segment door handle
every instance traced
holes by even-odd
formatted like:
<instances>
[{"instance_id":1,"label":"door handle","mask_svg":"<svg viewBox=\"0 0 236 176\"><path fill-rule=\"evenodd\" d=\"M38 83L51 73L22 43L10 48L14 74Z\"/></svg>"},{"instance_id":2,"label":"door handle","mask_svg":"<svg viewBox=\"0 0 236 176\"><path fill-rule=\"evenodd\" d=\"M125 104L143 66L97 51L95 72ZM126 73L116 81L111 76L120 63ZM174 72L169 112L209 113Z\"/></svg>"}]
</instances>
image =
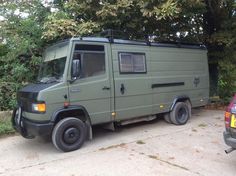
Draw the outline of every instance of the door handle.
<instances>
[{"instance_id":1,"label":"door handle","mask_svg":"<svg viewBox=\"0 0 236 176\"><path fill-rule=\"evenodd\" d=\"M105 86L101 89L104 90L110 90L110 87Z\"/></svg>"},{"instance_id":2,"label":"door handle","mask_svg":"<svg viewBox=\"0 0 236 176\"><path fill-rule=\"evenodd\" d=\"M125 87L123 83L122 82L120 89L121 94L123 95L125 91Z\"/></svg>"}]
</instances>

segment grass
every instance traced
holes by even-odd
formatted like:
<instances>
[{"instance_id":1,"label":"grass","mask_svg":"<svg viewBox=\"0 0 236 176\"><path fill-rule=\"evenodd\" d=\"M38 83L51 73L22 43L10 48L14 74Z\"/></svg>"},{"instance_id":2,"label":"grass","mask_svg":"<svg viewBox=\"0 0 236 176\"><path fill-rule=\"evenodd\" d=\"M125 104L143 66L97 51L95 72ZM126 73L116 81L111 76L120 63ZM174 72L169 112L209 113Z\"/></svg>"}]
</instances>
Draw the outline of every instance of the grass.
<instances>
[{"instance_id":1,"label":"grass","mask_svg":"<svg viewBox=\"0 0 236 176\"><path fill-rule=\"evenodd\" d=\"M209 126L207 124L203 123L202 123L197 126L199 127L204 127L202 128Z\"/></svg>"},{"instance_id":2,"label":"grass","mask_svg":"<svg viewBox=\"0 0 236 176\"><path fill-rule=\"evenodd\" d=\"M11 113L7 112L2 113L1 111L0 116L0 136L6 135L9 134L13 134L15 131L12 126L11 121Z\"/></svg>"},{"instance_id":3,"label":"grass","mask_svg":"<svg viewBox=\"0 0 236 176\"><path fill-rule=\"evenodd\" d=\"M135 142L138 144L144 144L146 143L141 140L139 140Z\"/></svg>"},{"instance_id":4,"label":"grass","mask_svg":"<svg viewBox=\"0 0 236 176\"><path fill-rule=\"evenodd\" d=\"M178 165L176 164L162 159L157 156L153 155L148 155L149 158L153 159L158 160L172 166L179 168L184 170L189 171L189 169L180 165Z\"/></svg>"},{"instance_id":5,"label":"grass","mask_svg":"<svg viewBox=\"0 0 236 176\"><path fill-rule=\"evenodd\" d=\"M120 147L124 147L126 144L125 143L121 143L121 144L109 146L104 148L101 148L98 150L102 151L111 149Z\"/></svg>"}]
</instances>

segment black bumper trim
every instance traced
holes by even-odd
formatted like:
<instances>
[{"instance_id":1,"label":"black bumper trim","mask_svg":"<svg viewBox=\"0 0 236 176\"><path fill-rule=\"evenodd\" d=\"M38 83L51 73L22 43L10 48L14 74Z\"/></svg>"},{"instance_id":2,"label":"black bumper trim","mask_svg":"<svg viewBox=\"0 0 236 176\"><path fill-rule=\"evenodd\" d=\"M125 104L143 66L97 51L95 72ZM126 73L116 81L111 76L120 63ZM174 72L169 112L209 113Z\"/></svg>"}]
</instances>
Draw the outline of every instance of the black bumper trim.
<instances>
[{"instance_id":1,"label":"black bumper trim","mask_svg":"<svg viewBox=\"0 0 236 176\"><path fill-rule=\"evenodd\" d=\"M20 133L23 137L28 138L33 138L37 136L43 136L50 135L53 129L54 123L49 121L41 123L30 120L22 116L21 117L19 121L17 121L17 118L13 112L12 120L12 124L15 130Z\"/></svg>"},{"instance_id":2,"label":"black bumper trim","mask_svg":"<svg viewBox=\"0 0 236 176\"><path fill-rule=\"evenodd\" d=\"M225 143L229 146L236 149L236 138L231 137L230 133L226 131L223 133Z\"/></svg>"}]
</instances>

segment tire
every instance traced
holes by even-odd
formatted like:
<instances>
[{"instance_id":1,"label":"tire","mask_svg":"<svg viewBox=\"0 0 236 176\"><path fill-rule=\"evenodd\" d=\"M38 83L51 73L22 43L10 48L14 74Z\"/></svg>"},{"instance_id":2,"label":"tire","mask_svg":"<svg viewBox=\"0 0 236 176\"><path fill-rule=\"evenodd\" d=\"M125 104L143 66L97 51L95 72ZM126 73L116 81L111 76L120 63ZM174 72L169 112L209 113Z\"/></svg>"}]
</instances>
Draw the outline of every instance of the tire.
<instances>
[{"instance_id":1,"label":"tire","mask_svg":"<svg viewBox=\"0 0 236 176\"><path fill-rule=\"evenodd\" d=\"M83 144L85 140L86 136L86 127L84 122L83 122L79 119L71 117L63 119L57 123L53 130L52 135L52 141L54 145L57 149L62 151L64 152L68 152L76 150L80 148Z\"/></svg>"},{"instance_id":2,"label":"tire","mask_svg":"<svg viewBox=\"0 0 236 176\"><path fill-rule=\"evenodd\" d=\"M173 124L178 125L182 125L186 124L189 119L191 115L190 114L191 111L188 105L184 102L177 102L174 107L174 108L170 113L170 120Z\"/></svg>"},{"instance_id":3,"label":"tire","mask_svg":"<svg viewBox=\"0 0 236 176\"><path fill-rule=\"evenodd\" d=\"M170 113L166 113L165 115L164 113L164 120L168 123L172 123L170 117Z\"/></svg>"}]
</instances>

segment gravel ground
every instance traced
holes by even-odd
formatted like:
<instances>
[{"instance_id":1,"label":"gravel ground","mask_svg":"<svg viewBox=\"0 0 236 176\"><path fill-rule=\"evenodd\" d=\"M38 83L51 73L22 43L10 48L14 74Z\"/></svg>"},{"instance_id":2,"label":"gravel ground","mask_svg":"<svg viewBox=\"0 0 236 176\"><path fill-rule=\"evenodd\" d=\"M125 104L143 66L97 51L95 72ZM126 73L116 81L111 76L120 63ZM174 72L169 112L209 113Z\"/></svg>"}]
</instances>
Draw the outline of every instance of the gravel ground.
<instances>
[{"instance_id":1,"label":"gravel ground","mask_svg":"<svg viewBox=\"0 0 236 176\"><path fill-rule=\"evenodd\" d=\"M223 150L228 148L224 143L222 133L224 130L223 111L219 111L199 109L193 111L193 115L188 124L181 126L177 126L165 123L163 119L158 119L154 121L146 123L140 123L121 127L115 132L111 132L104 130L99 127L94 127L94 139L85 143L81 149L70 153L62 153L56 150L52 144L39 138L32 140L25 139L17 135L4 138L0 138L0 175L20 175L45 176L49 175L64 176L150 176L174 175L187 176L232 176L236 175L236 152L226 155Z\"/></svg>"}]
</instances>

